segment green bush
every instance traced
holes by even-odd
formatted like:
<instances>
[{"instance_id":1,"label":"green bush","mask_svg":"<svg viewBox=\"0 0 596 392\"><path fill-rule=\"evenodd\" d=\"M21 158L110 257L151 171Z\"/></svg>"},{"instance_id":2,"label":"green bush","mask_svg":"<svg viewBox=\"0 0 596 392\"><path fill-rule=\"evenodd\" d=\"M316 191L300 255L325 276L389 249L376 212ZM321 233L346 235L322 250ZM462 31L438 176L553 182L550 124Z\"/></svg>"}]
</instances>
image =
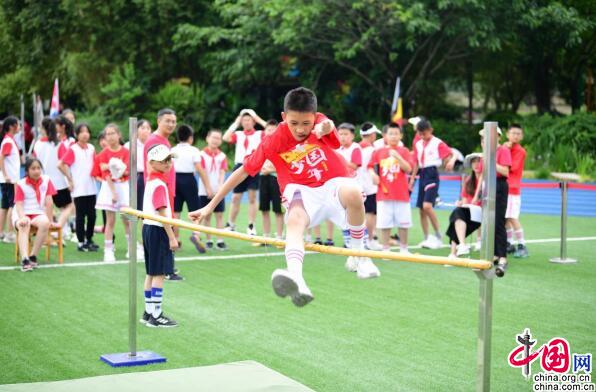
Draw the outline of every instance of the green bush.
<instances>
[{"instance_id":1,"label":"green bush","mask_svg":"<svg viewBox=\"0 0 596 392\"><path fill-rule=\"evenodd\" d=\"M151 112L146 113L146 118L151 119L155 118L158 110L167 107L172 109L176 112L178 123L186 123L191 125L195 130L198 133L202 126L205 118L206 105L205 104L204 90L199 85L186 85L179 81L170 81L163 86L160 90L151 96L150 101Z\"/></svg>"},{"instance_id":2,"label":"green bush","mask_svg":"<svg viewBox=\"0 0 596 392\"><path fill-rule=\"evenodd\" d=\"M104 105L104 109L106 113L116 119L124 119L136 114L135 110L138 105L138 102L145 93L144 83L132 64L127 63L113 71L109 76L109 82L101 88L101 92L105 95L106 99Z\"/></svg>"}]
</instances>

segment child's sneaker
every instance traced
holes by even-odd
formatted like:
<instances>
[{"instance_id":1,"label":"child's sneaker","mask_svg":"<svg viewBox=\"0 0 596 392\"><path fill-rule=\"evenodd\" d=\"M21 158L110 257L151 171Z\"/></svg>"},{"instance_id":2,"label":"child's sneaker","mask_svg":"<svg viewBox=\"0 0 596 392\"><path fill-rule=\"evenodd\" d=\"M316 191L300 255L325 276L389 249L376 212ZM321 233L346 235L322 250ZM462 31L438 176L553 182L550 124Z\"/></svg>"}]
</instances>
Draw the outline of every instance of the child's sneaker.
<instances>
[{"instance_id":1,"label":"child's sneaker","mask_svg":"<svg viewBox=\"0 0 596 392\"><path fill-rule=\"evenodd\" d=\"M4 237L2 241L5 243L15 243L16 239L16 235L14 233L10 232L11 233L5 233Z\"/></svg>"},{"instance_id":2,"label":"child's sneaker","mask_svg":"<svg viewBox=\"0 0 596 392\"><path fill-rule=\"evenodd\" d=\"M481 250L481 241L476 241L473 246L473 248L472 246L473 251L477 251L477 252Z\"/></svg>"},{"instance_id":3,"label":"child's sneaker","mask_svg":"<svg viewBox=\"0 0 596 392\"><path fill-rule=\"evenodd\" d=\"M272 286L274 291L278 296L283 298L287 296L290 296L292 303L298 307L303 307L314 299L313 295L302 277L294 277L289 271L282 269L276 269L272 275Z\"/></svg>"},{"instance_id":4,"label":"child's sneaker","mask_svg":"<svg viewBox=\"0 0 596 392\"><path fill-rule=\"evenodd\" d=\"M317 237L314 242L314 244L321 245L323 245L323 243L320 237Z\"/></svg>"},{"instance_id":5,"label":"child's sneaker","mask_svg":"<svg viewBox=\"0 0 596 392\"><path fill-rule=\"evenodd\" d=\"M345 263L345 267L348 272L356 272L357 270L358 262L357 258L353 256L349 256L346 261Z\"/></svg>"},{"instance_id":6,"label":"child's sneaker","mask_svg":"<svg viewBox=\"0 0 596 392\"><path fill-rule=\"evenodd\" d=\"M364 279L375 278L380 276L380 271L372 261L369 257L357 257L357 277L360 279Z\"/></svg>"},{"instance_id":7,"label":"child's sneaker","mask_svg":"<svg viewBox=\"0 0 596 392\"><path fill-rule=\"evenodd\" d=\"M400 249L399 253L403 255L411 255L412 253L410 252L408 248L400 248Z\"/></svg>"},{"instance_id":8,"label":"child's sneaker","mask_svg":"<svg viewBox=\"0 0 596 392\"><path fill-rule=\"evenodd\" d=\"M456 248L456 256L459 257L466 256L470 254L470 248L468 245L464 244L458 244Z\"/></svg>"},{"instance_id":9,"label":"child's sneaker","mask_svg":"<svg viewBox=\"0 0 596 392\"><path fill-rule=\"evenodd\" d=\"M231 231L236 231L236 226L233 224L229 222L227 222L224 228L224 230Z\"/></svg>"},{"instance_id":10,"label":"child's sneaker","mask_svg":"<svg viewBox=\"0 0 596 392\"><path fill-rule=\"evenodd\" d=\"M191 235L190 238L190 240L193 244L198 253L202 253L200 254L206 253L206 249L200 241L195 235Z\"/></svg>"},{"instance_id":11,"label":"child's sneaker","mask_svg":"<svg viewBox=\"0 0 596 392\"><path fill-rule=\"evenodd\" d=\"M88 245L85 243L81 244L80 243L77 247L77 250L80 252L88 252L89 250Z\"/></svg>"},{"instance_id":12,"label":"child's sneaker","mask_svg":"<svg viewBox=\"0 0 596 392\"><path fill-rule=\"evenodd\" d=\"M104 249L104 262L110 263L114 263L116 261L114 251L110 249Z\"/></svg>"},{"instance_id":13,"label":"child's sneaker","mask_svg":"<svg viewBox=\"0 0 596 392\"><path fill-rule=\"evenodd\" d=\"M331 239L327 239L324 244L326 246L335 246L334 241Z\"/></svg>"},{"instance_id":14,"label":"child's sneaker","mask_svg":"<svg viewBox=\"0 0 596 392\"><path fill-rule=\"evenodd\" d=\"M156 318L152 316L151 316L145 325L149 327L168 328L170 328L178 326L178 323L164 315L163 312Z\"/></svg>"},{"instance_id":15,"label":"child's sneaker","mask_svg":"<svg viewBox=\"0 0 596 392\"><path fill-rule=\"evenodd\" d=\"M99 250L99 246L92 241L88 241L84 244L86 244L88 251L90 251L95 252Z\"/></svg>"},{"instance_id":16,"label":"child's sneaker","mask_svg":"<svg viewBox=\"0 0 596 392\"><path fill-rule=\"evenodd\" d=\"M24 272L29 272L33 270L33 268L31 264L29 259L26 258L22 260L21 265L21 271Z\"/></svg>"},{"instance_id":17,"label":"child's sneaker","mask_svg":"<svg viewBox=\"0 0 596 392\"><path fill-rule=\"evenodd\" d=\"M213 241L209 240L207 240L205 244L206 249L210 250L213 249L214 245Z\"/></svg>"},{"instance_id":18,"label":"child's sneaker","mask_svg":"<svg viewBox=\"0 0 596 392\"><path fill-rule=\"evenodd\" d=\"M142 316L139 320L139 322L143 324L147 324L148 323L150 318L151 318L151 314L150 314L146 311L144 311Z\"/></svg>"},{"instance_id":19,"label":"child's sneaker","mask_svg":"<svg viewBox=\"0 0 596 392\"><path fill-rule=\"evenodd\" d=\"M508 242L507 245L507 251L506 249L507 254L513 254L516 250L516 248L514 244Z\"/></svg>"},{"instance_id":20,"label":"child's sneaker","mask_svg":"<svg viewBox=\"0 0 596 392\"><path fill-rule=\"evenodd\" d=\"M183 277L179 275L175 272L176 273L166 275L165 278L166 280L171 281L183 281L184 279Z\"/></svg>"},{"instance_id":21,"label":"child's sneaker","mask_svg":"<svg viewBox=\"0 0 596 392\"><path fill-rule=\"evenodd\" d=\"M248 225L247 232L248 235L256 236L257 234L256 229L253 223L249 223Z\"/></svg>"},{"instance_id":22,"label":"child's sneaker","mask_svg":"<svg viewBox=\"0 0 596 392\"><path fill-rule=\"evenodd\" d=\"M29 259L31 266L33 269L37 269L38 267L37 257L35 256L30 256Z\"/></svg>"},{"instance_id":23,"label":"child's sneaker","mask_svg":"<svg viewBox=\"0 0 596 392\"><path fill-rule=\"evenodd\" d=\"M427 242L429 249L440 249L443 245L442 240L434 235L429 235L428 242Z\"/></svg>"},{"instance_id":24,"label":"child's sneaker","mask_svg":"<svg viewBox=\"0 0 596 392\"><path fill-rule=\"evenodd\" d=\"M529 253L526 246L522 244L518 244L517 247L517 248L514 253L514 257L517 258L525 258L529 257Z\"/></svg>"},{"instance_id":25,"label":"child's sneaker","mask_svg":"<svg viewBox=\"0 0 596 392\"><path fill-rule=\"evenodd\" d=\"M218 241L216 245L217 249L221 251L226 251L227 249L227 245L222 241Z\"/></svg>"},{"instance_id":26,"label":"child's sneaker","mask_svg":"<svg viewBox=\"0 0 596 392\"><path fill-rule=\"evenodd\" d=\"M373 240L372 240L367 243L367 248L370 250L377 251L379 251L383 250L383 249L382 245L377 242L379 241Z\"/></svg>"}]
</instances>

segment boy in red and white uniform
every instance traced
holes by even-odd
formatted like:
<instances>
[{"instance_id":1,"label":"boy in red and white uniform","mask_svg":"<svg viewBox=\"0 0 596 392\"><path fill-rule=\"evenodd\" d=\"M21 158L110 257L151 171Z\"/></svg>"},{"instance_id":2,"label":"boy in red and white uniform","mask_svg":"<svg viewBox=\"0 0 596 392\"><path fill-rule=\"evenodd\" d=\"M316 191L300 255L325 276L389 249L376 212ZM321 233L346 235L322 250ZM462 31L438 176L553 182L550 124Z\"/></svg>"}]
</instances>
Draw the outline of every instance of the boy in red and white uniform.
<instances>
[{"instance_id":1,"label":"boy in red and white uniform","mask_svg":"<svg viewBox=\"0 0 596 392\"><path fill-rule=\"evenodd\" d=\"M508 141L502 145L510 149L512 162L507 180L509 187L506 215L506 219L507 239L508 243L507 252L512 254L517 258L525 258L529 256L528 250L525 245L524 232L519 219L521 207L521 183L526 155L526 150L519 144L523 139L523 128L518 124L512 124L507 131L507 135Z\"/></svg>"},{"instance_id":2,"label":"boy in red and white uniform","mask_svg":"<svg viewBox=\"0 0 596 392\"><path fill-rule=\"evenodd\" d=\"M377 212L377 199L376 201L377 186L373 183L371 175L369 172L368 167L375 149L376 140L376 134L383 134L372 122L366 122L362 124L360 131L361 141L359 144L362 150L362 165L359 169L359 176L366 198L364 203L366 216L366 223L368 235L367 248L373 250L381 250L382 246L376 241L375 235ZM383 142L380 147L384 147L384 142L382 138Z\"/></svg>"},{"instance_id":3,"label":"boy in red and white uniform","mask_svg":"<svg viewBox=\"0 0 596 392\"><path fill-rule=\"evenodd\" d=\"M14 235L10 218L7 226L9 230L7 233L3 233L5 223L10 212L14 205L14 184L20 179L20 156L19 149L14 136L18 131L19 127L19 120L14 116L10 116L3 120L1 135L0 154L0 185L2 197L0 208L0 234L4 234L3 238L5 242L14 242Z\"/></svg>"},{"instance_id":4,"label":"boy in red and white uniform","mask_svg":"<svg viewBox=\"0 0 596 392\"><path fill-rule=\"evenodd\" d=\"M208 178L212 195L220 189L223 184L228 167L227 157L219 148L222 143L222 132L218 129L210 129L206 137L207 146L200 152L201 160L201 165ZM225 201L221 200L214 209L216 228L220 229L224 229L223 216L225 209ZM199 182L199 208L206 206L211 200L209 193L203 182ZM227 246L222 238L218 237L216 247L219 250L226 250ZM214 244L209 233L207 237L206 245L207 249L213 249ZM211 226L211 215L205 217L205 226Z\"/></svg>"},{"instance_id":5,"label":"boy in red and white uniform","mask_svg":"<svg viewBox=\"0 0 596 392\"><path fill-rule=\"evenodd\" d=\"M419 120L416 124L416 129L420 139L414 144L413 151L415 158L414 166L410 180L410 187L413 187L417 174L420 174L417 203L416 204L420 212L420 220L424 236L424 240L419 245L424 248L437 249L442 246L441 234L438 220L433 208L438 195L439 187L439 168L444 165L447 171L451 171L455 162L451 159L453 155L449 146L440 139L433 135L433 130L430 121L421 116ZM429 233L429 220L432 225L434 230L434 235Z\"/></svg>"},{"instance_id":6,"label":"boy in red and white uniform","mask_svg":"<svg viewBox=\"0 0 596 392\"><path fill-rule=\"evenodd\" d=\"M328 218L341 227L346 225L350 230L352 248L363 249L364 226L364 208L360 186L354 178L347 177L348 171L343 160L334 150L340 146L333 122L317 111L317 100L313 92L301 86L288 92L284 100L283 121L272 135L265 138L254 153L244 159L243 165L230 176L207 206L200 210L192 212L188 216L194 221L199 221L213 210L215 206L230 190L249 176L258 173L267 158L276 168L279 183L286 209L286 244L285 253L288 270L277 269L272 276L272 285L276 294L281 297L289 296L296 306L303 306L312 301L313 296L302 275L302 267L304 255L304 234L307 228L320 224ZM358 258L357 274L359 278L377 277L381 274L370 258Z\"/></svg>"},{"instance_id":7,"label":"boy in red and white uniform","mask_svg":"<svg viewBox=\"0 0 596 392\"><path fill-rule=\"evenodd\" d=\"M258 122L264 129L266 122L251 109L243 109L235 120L226 131L223 136L223 141L230 143L235 145L234 171L242 165L244 158L254 152L261 143L263 138L263 131L253 129ZM232 202L228 222L225 226L231 230L235 230L235 224L237 216L239 212L241 199L244 192L248 191L248 224L247 233L251 235L256 235L256 230L254 225L257 211L257 190L259 186L259 176L257 172L255 175L247 177L246 180L236 186L233 191ZM237 130L241 125L242 131Z\"/></svg>"},{"instance_id":8,"label":"boy in red and white uniform","mask_svg":"<svg viewBox=\"0 0 596 392\"><path fill-rule=\"evenodd\" d=\"M52 208L52 196L57 193L48 175L42 175L42 167L39 159L33 158L28 160L25 165L25 177L18 181L15 186L15 207L12 213L12 222L17 230L19 251L22 257L21 268L22 272L28 272L37 267L37 255L41 247L47 238L48 231L51 225L53 211ZM36 228L37 232L32 249L29 252L29 234L31 226Z\"/></svg>"},{"instance_id":9,"label":"boy in red and white uniform","mask_svg":"<svg viewBox=\"0 0 596 392\"><path fill-rule=\"evenodd\" d=\"M375 150L368 165L368 169L374 183L378 185L376 196L377 202L377 228L381 230L382 245L384 250L389 250L390 233L392 228L398 227L400 246L400 253L409 254L407 238L409 229L412 225L412 221L407 174L411 172L414 165L414 160L409 150L399 145L402 136L400 127L395 124L388 124L383 127L383 134L388 146Z\"/></svg>"}]
</instances>

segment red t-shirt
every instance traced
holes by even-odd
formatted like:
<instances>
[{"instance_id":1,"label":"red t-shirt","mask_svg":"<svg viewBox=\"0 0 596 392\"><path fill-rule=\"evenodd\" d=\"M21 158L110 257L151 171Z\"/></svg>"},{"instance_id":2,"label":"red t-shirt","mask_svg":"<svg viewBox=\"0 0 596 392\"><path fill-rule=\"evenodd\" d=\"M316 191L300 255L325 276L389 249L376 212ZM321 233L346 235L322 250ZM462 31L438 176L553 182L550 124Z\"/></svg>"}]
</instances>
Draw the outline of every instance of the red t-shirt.
<instances>
[{"instance_id":1,"label":"red t-shirt","mask_svg":"<svg viewBox=\"0 0 596 392\"><path fill-rule=\"evenodd\" d=\"M510 150L506 146L499 145L496 150L496 163L502 166L507 166L511 167L512 162ZM483 169L483 161L481 158L479 171L480 169L481 173ZM505 177L497 172L497 178Z\"/></svg>"},{"instance_id":2,"label":"red t-shirt","mask_svg":"<svg viewBox=\"0 0 596 392\"><path fill-rule=\"evenodd\" d=\"M121 160L126 165L126 169L122 177L117 181L123 182L127 181L129 176L130 171L129 158L129 150L124 147L120 147L119 151L113 151L108 148L104 149L97 155L95 157L94 165L92 171L92 176L101 178L105 180L111 175L109 169L101 170L101 164L103 163L108 164L111 158L117 158Z\"/></svg>"},{"instance_id":3,"label":"red t-shirt","mask_svg":"<svg viewBox=\"0 0 596 392\"><path fill-rule=\"evenodd\" d=\"M413 167L414 163L414 157L407 148L397 146L395 147L385 146L374 151L368 166L370 168L374 168L375 165L379 165L379 174L380 179L376 196L377 201L382 201L389 200L406 202L410 200L408 185L407 174L401 168L397 160L390 155L390 151L394 150Z\"/></svg>"},{"instance_id":4,"label":"red t-shirt","mask_svg":"<svg viewBox=\"0 0 596 392\"><path fill-rule=\"evenodd\" d=\"M471 175L469 175L464 179L464 183L461 190L461 198L464 204L470 204L472 201L474 197L474 193L470 194L466 192L466 186L471 180ZM481 206L482 202L479 197L479 199L473 204ZM479 183L478 182L475 191L479 185Z\"/></svg>"},{"instance_id":5,"label":"red t-shirt","mask_svg":"<svg viewBox=\"0 0 596 392\"><path fill-rule=\"evenodd\" d=\"M510 150L511 156L511 165L508 179L509 189L509 194L516 195L521 195L521 181L523 173L526 154L526 150L522 146L518 144L513 144Z\"/></svg>"},{"instance_id":6,"label":"red t-shirt","mask_svg":"<svg viewBox=\"0 0 596 392\"><path fill-rule=\"evenodd\" d=\"M143 151L144 163L144 178L146 183L148 172L147 167L148 163L147 156L149 149L155 145L162 144L171 149L171 145L167 138L160 135L156 131L149 136L144 145ZM169 174L167 183L170 194L170 198L174 198L175 194L176 176L174 165L172 165Z\"/></svg>"},{"instance_id":7,"label":"red t-shirt","mask_svg":"<svg viewBox=\"0 0 596 392\"><path fill-rule=\"evenodd\" d=\"M282 194L287 184L291 183L305 185L311 187L319 187L332 178L350 176L344 160L334 150L340 146L336 129L320 139L312 132L305 140L300 142L295 139L286 123L281 122L274 133L266 137L255 151L244 159L244 170L251 176L258 174L265 160L269 159L276 169L279 186ZM323 121L327 118L320 113L316 113L315 125Z\"/></svg>"}]
</instances>

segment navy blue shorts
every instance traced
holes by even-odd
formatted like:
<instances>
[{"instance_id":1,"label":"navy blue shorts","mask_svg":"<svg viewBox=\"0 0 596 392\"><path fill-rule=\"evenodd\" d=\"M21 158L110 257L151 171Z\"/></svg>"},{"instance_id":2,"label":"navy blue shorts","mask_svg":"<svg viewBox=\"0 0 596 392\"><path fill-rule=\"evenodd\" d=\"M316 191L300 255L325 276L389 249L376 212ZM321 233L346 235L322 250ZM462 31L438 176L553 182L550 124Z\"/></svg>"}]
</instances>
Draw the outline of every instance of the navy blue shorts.
<instances>
[{"instance_id":1,"label":"navy blue shorts","mask_svg":"<svg viewBox=\"0 0 596 392\"><path fill-rule=\"evenodd\" d=\"M270 175L265 175L260 177L259 192L259 211L268 211L273 210L274 213L282 214L281 201L281 197L279 185L276 176Z\"/></svg>"},{"instance_id":2,"label":"navy blue shorts","mask_svg":"<svg viewBox=\"0 0 596 392\"><path fill-rule=\"evenodd\" d=\"M418 194L416 206L419 208L423 208L423 203L428 202L434 205L438 195L439 185L439 176L438 171L436 167L430 167L428 168L422 168L420 171L419 185L418 190Z\"/></svg>"},{"instance_id":3,"label":"navy blue shorts","mask_svg":"<svg viewBox=\"0 0 596 392\"><path fill-rule=\"evenodd\" d=\"M199 208L202 208L206 206L206 205L212 200L207 197L208 196L203 195L199 196ZM226 211L225 210L225 199L222 199L217 205L213 211L213 212L217 212L217 213Z\"/></svg>"},{"instance_id":4,"label":"navy blue shorts","mask_svg":"<svg viewBox=\"0 0 596 392\"><path fill-rule=\"evenodd\" d=\"M144 224L142 230L142 234L146 272L147 275L156 276L170 274L173 272L174 257L169 245L169 240L166 232L164 228L159 226Z\"/></svg>"},{"instance_id":5,"label":"navy blue shorts","mask_svg":"<svg viewBox=\"0 0 596 392\"><path fill-rule=\"evenodd\" d=\"M1 199L1 208L6 210L13 207L14 205L14 184L10 183L1 183L0 185Z\"/></svg>"},{"instance_id":6,"label":"navy blue shorts","mask_svg":"<svg viewBox=\"0 0 596 392\"><path fill-rule=\"evenodd\" d=\"M176 173L176 193L174 199L174 212L178 213L182 211L185 202L187 205L188 211L194 211L199 209L198 185L193 173Z\"/></svg>"},{"instance_id":7,"label":"navy blue shorts","mask_svg":"<svg viewBox=\"0 0 596 392\"><path fill-rule=\"evenodd\" d=\"M258 174L254 176L248 176L244 181L239 184L233 189L233 193L243 193L249 190L257 190L259 187L259 179L260 175ZM233 171L237 170L243 164L238 163L234 165Z\"/></svg>"},{"instance_id":8,"label":"navy blue shorts","mask_svg":"<svg viewBox=\"0 0 596 392\"><path fill-rule=\"evenodd\" d=\"M138 174L137 172L137 209L142 211L143 209L143 203L145 184L144 174L143 172L139 172Z\"/></svg>"},{"instance_id":9,"label":"navy blue shorts","mask_svg":"<svg viewBox=\"0 0 596 392\"><path fill-rule=\"evenodd\" d=\"M368 213L376 215L377 213L377 207L376 194L370 194L372 195L367 195L365 201L364 200L365 213Z\"/></svg>"}]
</instances>

